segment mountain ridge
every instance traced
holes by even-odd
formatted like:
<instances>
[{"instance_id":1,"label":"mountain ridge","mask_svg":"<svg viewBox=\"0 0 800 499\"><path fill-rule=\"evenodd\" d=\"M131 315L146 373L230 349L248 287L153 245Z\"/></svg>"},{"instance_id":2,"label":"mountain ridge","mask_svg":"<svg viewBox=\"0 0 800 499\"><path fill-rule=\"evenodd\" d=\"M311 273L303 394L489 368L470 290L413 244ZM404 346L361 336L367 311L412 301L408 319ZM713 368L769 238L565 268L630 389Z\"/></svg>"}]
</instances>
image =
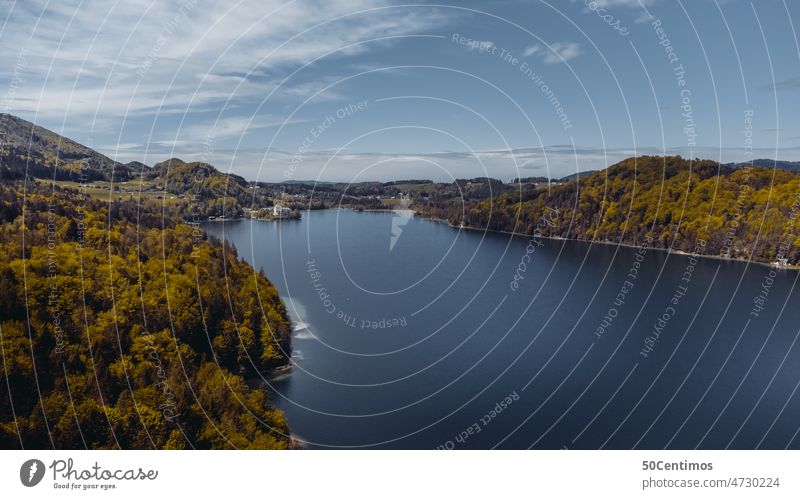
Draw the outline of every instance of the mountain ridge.
<instances>
[{"instance_id":1,"label":"mountain ridge","mask_svg":"<svg viewBox=\"0 0 800 499\"><path fill-rule=\"evenodd\" d=\"M126 181L133 177L132 168L126 164L115 161L99 152L64 136L8 113L0 113L0 136L3 140L0 144L0 178L21 178L27 175L36 178L47 178L59 180L107 180Z\"/></svg>"}]
</instances>

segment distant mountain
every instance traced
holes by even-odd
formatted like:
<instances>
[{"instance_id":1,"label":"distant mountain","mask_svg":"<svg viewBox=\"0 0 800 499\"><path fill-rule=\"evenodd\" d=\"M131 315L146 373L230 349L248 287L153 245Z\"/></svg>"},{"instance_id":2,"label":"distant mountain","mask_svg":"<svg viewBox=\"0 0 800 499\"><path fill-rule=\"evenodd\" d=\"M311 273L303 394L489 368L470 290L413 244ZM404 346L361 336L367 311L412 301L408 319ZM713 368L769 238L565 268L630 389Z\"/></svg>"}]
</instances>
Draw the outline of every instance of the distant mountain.
<instances>
[{"instance_id":1,"label":"distant mountain","mask_svg":"<svg viewBox=\"0 0 800 499\"><path fill-rule=\"evenodd\" d=\"M0 113L0 178L6 179L21 178L26 175L37 178L80 181L105 180L125 181L131 178L135 173L133 168L115 161L96 151L72 140L13 115Z\"/></svg>"},{"instance_id":2,"label":"distant mountain","mask_svg":"<svg viewBox=\"0 0 800 499\"><path fill-rule=\"evenodd\" d=\"M432 184L433 182L432 180L422 179L403 179L399 180L385 182L382 184L385 186L390 186L411 185L415 185Z\"/></svg>"},{"instance_id":3,"label":"distant mountain","mask_svg":"<svg viewBox=\"0 0 800 499\"><path fill-rule=\"evenodd\" d=\"M531 177L515 178L509 183L513 184L531 184L546 183L549 181L548 177L540 176Z\"/></svg>"},{"instance_id":4,"label":"distant mountain","mask_svg":"<svg viewBox=\"0 0 800 499\"><path fill-rule=\"evenodd\" d=\"M123 167L133 174L135 175L140 172L148 172L151 168L151 167L143 163L137 161L133 161L124 164Z\"/></svg>"},{"instance_id":5,"label":"distant mountain","mask_svg":"<svg viewBox=\"0 0 800 499\"><path fill-rule=\"evenodd\" d=\"M548 179L548 177L541 176L518 178L514 178L511 183L516 184L547 183L548 181L560 183L568 182L579 177L583 178L599 171L597 170L588 170L573 174L572 174L559 178Z\"/></svg>"},{"instance_id":6,"label":"distant mountain","mask_svg":"<svg viewBox=\"0 0 800 499\"><path fill-rule=\"evenodd\" d=\"M307 185L311 186L321 184L330 185L336 182L323 181L309 180L288 180L281 182L282 184L293 185Z\"/></svg>"},{"instance_id":7,"label":"distant mountain","mask_svg":"<svg viewBox=\"0 0 800 499\"><path fill-rule=\"evenodd\" d=\"M773 168L781 169L791 171L800 171L800 161L785 161L760 158L761 159L756 159L751 162L730 163L727 165L736 168L741 168L751 166Z\"/></svg>"}]
</instances>

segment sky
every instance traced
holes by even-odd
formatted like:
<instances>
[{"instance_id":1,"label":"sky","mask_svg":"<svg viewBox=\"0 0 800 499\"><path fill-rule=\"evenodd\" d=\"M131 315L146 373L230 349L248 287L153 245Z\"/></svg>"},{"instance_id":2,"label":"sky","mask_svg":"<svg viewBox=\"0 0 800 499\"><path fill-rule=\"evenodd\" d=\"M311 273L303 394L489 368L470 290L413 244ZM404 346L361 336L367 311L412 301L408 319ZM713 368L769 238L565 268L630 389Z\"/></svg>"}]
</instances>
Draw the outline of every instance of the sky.
<instances>
[{"instance_id":1,"label":"sky","mask_svg":"<svg viewBox=\"0 0 800 499\"><path fill-rule=\"evenodd\" d=\"M800 160L800 25L800 2L781 0L535 0L427 2L406 3L383 0L210 1L0 0L0 111L14 114L94 148L120 162L137 161L150 165L171 157L206 162L254 181L301 180L350 181L422 178L441 180L487 176L504 179L537 176L557 177L605 167L632 155L667 154L740 162L758 158Z\"/></svg>"}]
</instances>

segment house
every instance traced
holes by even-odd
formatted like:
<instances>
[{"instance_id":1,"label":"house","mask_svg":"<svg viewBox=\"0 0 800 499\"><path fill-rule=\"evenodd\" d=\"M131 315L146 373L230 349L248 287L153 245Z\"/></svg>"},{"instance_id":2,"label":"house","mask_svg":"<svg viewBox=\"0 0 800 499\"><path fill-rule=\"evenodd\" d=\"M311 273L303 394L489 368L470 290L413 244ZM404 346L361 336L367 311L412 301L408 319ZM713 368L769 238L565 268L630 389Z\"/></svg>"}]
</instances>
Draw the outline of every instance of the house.
<instances>
[{"instance_id":1,"label":"house","mask_svg":"<svg viewBox=\"0 0 800 499\"><path fill-rule=\"evenodd\" d=\"M290 208L283 206L279 204L275 204L273 207L273 216L276 217L283 217L291 215L292 211Z\"/></svg>"}]
</instances>

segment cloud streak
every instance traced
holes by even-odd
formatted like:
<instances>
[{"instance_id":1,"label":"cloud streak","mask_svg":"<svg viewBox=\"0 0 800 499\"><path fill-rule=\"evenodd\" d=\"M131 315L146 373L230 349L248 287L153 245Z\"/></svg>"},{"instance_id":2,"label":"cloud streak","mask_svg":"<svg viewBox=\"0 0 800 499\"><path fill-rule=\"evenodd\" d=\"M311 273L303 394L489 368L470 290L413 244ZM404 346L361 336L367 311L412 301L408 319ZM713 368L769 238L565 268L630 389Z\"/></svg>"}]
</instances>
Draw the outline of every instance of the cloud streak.
<instances>
[{"instance_id":1,"label":"cloud streak","mask_svg":"<svg viewBox=\"0 0 800 499\"><path fill-rule=\"evenodd\" d=\"M380 44L358 43L377 37L413 35L443 22L427 9L380 8L389 5L381 0L343 0L292 2L272 0L231 4L220 2L198 4L195 0L184 0L180 3L133 0L116 4L97 0L50 2L35 0L14 3L7 29L0 40L5 48L0 54L0 67L13 69L18 54L9 47L24 47L27 58L10 112L55 123L60 118L88 119L95 115L113 117L145 115L160 112L175 113L220 107L229 99L235 104L266 96L290 70L338 48L354 45L330 57L339 58L360 54ZM314 86L303 81L290 81L285 91L276 93L276 99L303 99Z\"/></svg>"},{"instance_id":2,"label":"cloud streak","mask_svg":"<svg viewBox=\"0 0 800 499\"><path fill-rule=\"evenodd\" d=\"M581 55L582 51L581 44L574 42L555 42L546 47L538 44L525 48L522 52L523 57L528 57L535 56L541 58L544 63L549 64L558 64L563 62L567 62Z\"/></svg>"}]
</instances>

